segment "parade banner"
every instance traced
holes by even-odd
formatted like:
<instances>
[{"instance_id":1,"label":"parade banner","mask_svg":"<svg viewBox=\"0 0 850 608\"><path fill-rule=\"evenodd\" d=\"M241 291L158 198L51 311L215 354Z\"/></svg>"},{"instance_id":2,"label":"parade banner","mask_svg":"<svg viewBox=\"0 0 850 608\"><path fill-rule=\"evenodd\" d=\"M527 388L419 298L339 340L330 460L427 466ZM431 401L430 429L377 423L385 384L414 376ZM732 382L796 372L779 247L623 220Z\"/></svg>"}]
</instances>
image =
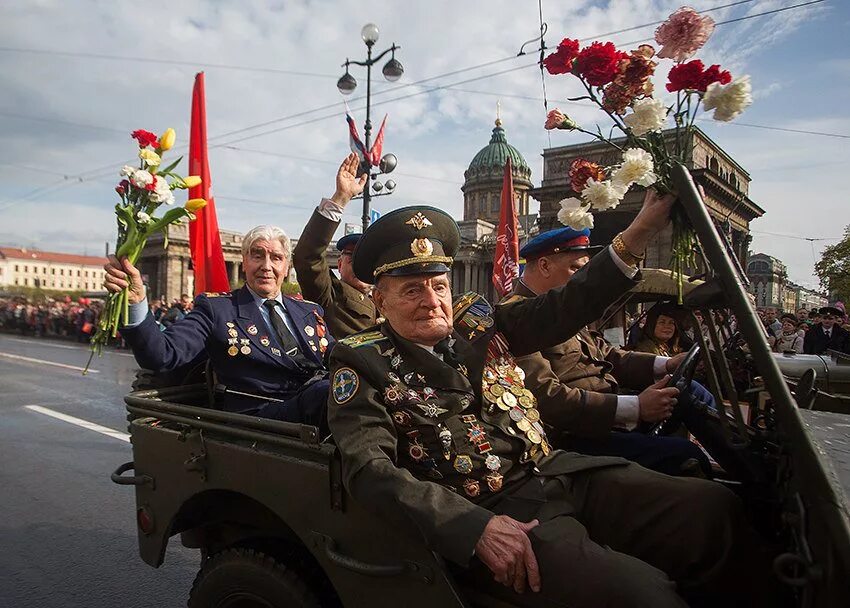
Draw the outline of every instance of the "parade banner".
<instances>
[{"instance_id":1,"label":"parade banner","mask_svg":"<svg viewBox=\"0 0 850 608\"><path fill-rule=\"evenodd\" d=\"M201 176L201 183L189 190L189 198L204 198L208 204L194 215L198 218L189 225L190 250L193 264L194 276L194 291L195 295L205 292L229 292L230 287L223 256L214 200L210 191L210 175L207 145L205 103L205 89L204 72L196 74L192 101L189 161L190 174Z\"/></svg>"},{"instance_id":2,"label":"parade banner","mask_svg":"<svg viewBox=\"0 0 850 608\"><path fill-rule=\"evenodd\" d=\"M511 161L509 157L505 165L501 199L500 218L497 235L497 241L494 258L492 281L500 297L504 296L512 290L514 281L519 275L519 249L517 229L517 215L515 205Z\"/></svg>"}]
</instances>

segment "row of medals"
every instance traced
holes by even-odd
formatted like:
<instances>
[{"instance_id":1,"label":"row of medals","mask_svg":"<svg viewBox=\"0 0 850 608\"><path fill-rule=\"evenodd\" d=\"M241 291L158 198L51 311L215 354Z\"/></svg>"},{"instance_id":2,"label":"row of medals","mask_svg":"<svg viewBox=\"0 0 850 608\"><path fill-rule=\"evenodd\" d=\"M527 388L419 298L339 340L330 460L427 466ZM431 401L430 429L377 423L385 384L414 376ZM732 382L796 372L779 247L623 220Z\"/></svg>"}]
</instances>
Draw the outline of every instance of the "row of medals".
<instances>
[{"instance_id":1,"label":"row of medals","mask_svg":"<svg viewBox=\"0 0 850 608\"><path fill-rule=\"evenodd\" d=\"M529 457L533 459L540 450L547 456L551 449L547 441L545 432L540 420L540 414L536 407L537 401L531 392L524 387L525 374L522 369L513 362L504 358L500 358L486 365L483 372L482 383L482 395L490 413L494 412L496 408L507 412L512 422L533 445L529 451Z\"/></svg>"}]
</instances>

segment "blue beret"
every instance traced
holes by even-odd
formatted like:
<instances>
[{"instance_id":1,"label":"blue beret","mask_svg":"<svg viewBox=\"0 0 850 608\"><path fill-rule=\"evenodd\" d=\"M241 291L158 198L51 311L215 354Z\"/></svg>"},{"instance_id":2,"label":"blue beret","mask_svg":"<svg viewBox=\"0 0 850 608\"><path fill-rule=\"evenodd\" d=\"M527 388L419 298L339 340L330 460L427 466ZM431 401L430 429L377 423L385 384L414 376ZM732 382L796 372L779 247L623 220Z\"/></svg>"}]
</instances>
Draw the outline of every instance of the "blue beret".
<instances>
[{"instance_id":1,"label":"blue beret","mask_svg":"<svg viewBox=\"0 0 850 608\"><path fill-rule=\"evenodd\" d=\"M576 230L569 227L565 227L541 233L526 243L519 252L521 257L527 259L535 259L547 255L564 252L581 250L593 253L601 248L600 246L590 246L590 229Z\"/></svg>"},{"instance_id":2,"label":"blue beret","mask_svg":"<svg viewBox=\"0 0 850 608\"><path fill-rule=\"evenodd\" d=\"M336 247L338 251L344 251L347 247L351 247L356 246L362 235L361 233L351 233L353 234L348 234L340 238L337 242Z\"/></svg>"}]
</instances>

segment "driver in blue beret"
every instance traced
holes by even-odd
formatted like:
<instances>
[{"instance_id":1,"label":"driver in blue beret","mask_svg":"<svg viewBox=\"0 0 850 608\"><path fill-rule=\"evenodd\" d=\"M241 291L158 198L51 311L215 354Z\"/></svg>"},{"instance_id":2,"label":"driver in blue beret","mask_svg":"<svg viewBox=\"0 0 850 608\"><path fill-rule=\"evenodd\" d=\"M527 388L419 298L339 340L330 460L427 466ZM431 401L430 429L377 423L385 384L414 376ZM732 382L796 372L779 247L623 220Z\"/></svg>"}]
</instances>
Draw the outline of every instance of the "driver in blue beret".
<instances>
[{"instance_id":1,"label":"driver in blue beret","mask_svg":"<svg viewBox=\"0 0 850 608\"><path fill-rule=\"evenodd\" d=\"M526 376L526 385L537 398L542 420L553 429L553 443L559 448L595 455L621 456L651 469L670 475L711 475L710 463L700 448L683 437L651 436L637 431L642 425L656 423L668 418L677 402L678 389L665 386L684 355L671 358L621 350L608 343L600 333L585 327L562 343L516 359ZM590 230L563 227L542 233L528 241L519 253L526 263L521 277L506 302L534 297L565 286L602 246L591 245ZM625 390L634 394L619 394Z\"/></svg>"}]
</instances>

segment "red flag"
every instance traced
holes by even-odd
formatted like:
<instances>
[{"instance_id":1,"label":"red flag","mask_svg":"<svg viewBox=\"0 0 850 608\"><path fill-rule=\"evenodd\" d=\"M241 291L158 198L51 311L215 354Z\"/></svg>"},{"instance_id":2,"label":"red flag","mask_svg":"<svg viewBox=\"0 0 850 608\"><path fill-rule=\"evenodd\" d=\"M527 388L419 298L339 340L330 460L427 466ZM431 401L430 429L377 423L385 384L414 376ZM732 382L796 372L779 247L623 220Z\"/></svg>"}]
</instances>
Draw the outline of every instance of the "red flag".
<instances>
[{"instance_id":1,"label":"red flag","mask_svg":"<svg viewBox=\"0 0 850 608\"><path fill-rule=\"evenodd\" d=\"M375 140L369 151L369 160L373 166L379 166L382 154L382 150L384 138L384 130L387 118L387 116L385 115L378 132Z\"/></svg>"},{"instance_id":2,"label":"red flag","mask_svg":"<svg viewBox=\"0 0 850 608\"><path fill-rule=\"evenodd\" d=\"M207 206L195 212L196 220L189 223L190 249L194 272L194 295L208 291L217 292L229 291L230 287L223 256L214 200L211 193L210 174L207 147L205 101L204 72L196 74L193 92L192 103L189 154L189 174L199 176L203 183L188 190L189 198L203 198L207 200Z\"/></svg>"},{"instance_id":3,"label":"red flag","mask_svg":"<svg viewBox=\"0 0 850 608\"><path fill-rule=\"evenodd\" d=\"M501 298L512 290L514 280L519 277L519 245L518 240L517 217L514 198L514 191L512 179L512 166L509 157L505 165L501 199L500 219L497 234L497 240L494 258L492 281Z\"/></svg>"}]
</instances>

